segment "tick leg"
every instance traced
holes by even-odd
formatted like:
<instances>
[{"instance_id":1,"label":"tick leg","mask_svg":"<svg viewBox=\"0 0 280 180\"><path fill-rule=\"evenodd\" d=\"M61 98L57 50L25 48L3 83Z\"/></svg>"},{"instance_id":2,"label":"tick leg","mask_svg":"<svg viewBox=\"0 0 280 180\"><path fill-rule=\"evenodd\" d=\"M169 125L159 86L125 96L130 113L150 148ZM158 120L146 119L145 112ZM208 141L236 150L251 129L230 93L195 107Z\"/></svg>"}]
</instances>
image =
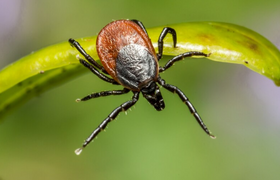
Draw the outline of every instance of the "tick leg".
<instances>
[{"instance_id":1,"label":"tick leg","mask_svg":"<svg viewBox=\"0 0 280 180\"><path fill-rule=\"evenodd\" d=\"M134 19L130 20L132 21L139 25L147 35L148 35L148 34L145 27L141 21Z\"/></svg>"},{"instance_id":2,"label":"tick leg","mask_svg":"<svg viewBox=\"0 0 280 180\"><path fill-rule=\"evenodd\" d=\"M160 67L159 72L162 72L166 70L171 67L174 63L183 59L186 57L198 56L202 56L209 57L210 55L211 54L206 54L202 52L192 51L188 52L187 52L176 56L167 62L164 67Z\"/></svg>"},{"instance_id":3,"label":"tick leg","mask_svg":"<svg viewBox=\"0 0 280 180\"><path fill-rule=\"evenodd\" d=\"M173 45L175 49L177 42L177 37L176 32L173 28L167 27L165 27L162 31L159 37L158 42L158 53L157 55L158 61L162 58L163 48L163 40L166 36L168 33L172 34L173 40Z\"/></svg>"},{"instance_id":4,"label":"tick leg","mask_svg":"<svg viewBox=\"0 0 280 180\"><path fill-rule=\"evenodd\" d=\"M82 64L89 69L96 75L101 79L105 81L113 84L118 84L119 86L119 83L115 81L116 80L110 78L106 76L100 72L93 66L86 61L82 59L79 59L81 64Z\"/></svg>"},{"instance_id":5,"label":"tick leg","mask_svg":"<svg viewBox=\"0 0 280 180\"><path fill-rule=\"evenodd\" d=\"M171 92L178 94L178 95L183 102L187 105L191 113L195 118L204 131L212 138L215 138L215 136L211 134L207 127L202 120L195 108L186 96L180 89L175 86L168 84L166 84L164 80L159 77L158 79L158 83Z\"/></svg>"},{"instance_id":6,"label":"tick leg","mask_svg":"<svg viewBox=\"0 0 280 180\"><path fill-rule=\"evenodd\" d=\"M76 48L85 58L87 60L96 68L100 69L103 72L107 74L109 73L104 69L104 67L99 64L88 54L86 52L80 44L75 40L71 38L68 40L71 45L72 46Z\"/></svg>"},{"instance_id":7,"label":"tick leg","mask_svg":"<svg viewBox=\"0 0 280 180\"><path fill-rule=\"evenodd\" d=\"M107 96L112 95L121 95L129 92L130 90L125 88L122 90L118 90L108 91L104 91L96 93L93 93L81 99L78 99L76 100L77 102L82 101L86 101L90 99L95 98Z\"/></svg>"},{"instance_id":8,"label":"tick leg","mask_svg":"<svg viewBox=\"0 0 280 180\"><path fill-rule=\"evenodd\" d=\"M126 102L121 105L112 111L108 116L91 134L85 141L83 144L83 146L75 151L75 152L78 156L82 151L84 147L85 148L100 132L105 129L109 122L110 122L115 119L120 112L128 110L131 107L137 102L139 98L139 93L141 92L134 92L134 94L132 98L132 100Z\"/></svg>"}]
</instances>

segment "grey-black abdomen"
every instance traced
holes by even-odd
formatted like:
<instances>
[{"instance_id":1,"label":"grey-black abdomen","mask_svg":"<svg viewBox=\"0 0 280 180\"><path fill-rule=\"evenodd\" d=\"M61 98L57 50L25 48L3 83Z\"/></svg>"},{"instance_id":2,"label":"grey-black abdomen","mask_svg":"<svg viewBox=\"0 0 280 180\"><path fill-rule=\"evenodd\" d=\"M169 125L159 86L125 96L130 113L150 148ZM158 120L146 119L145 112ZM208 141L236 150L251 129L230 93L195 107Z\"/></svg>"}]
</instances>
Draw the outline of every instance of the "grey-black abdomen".
<instances>
[{"instance_id":1,"label":"grey-black abdomen","mask_svg":"<svg viewBox=\"0 0 280 180\"><path fill-rule=\"evenodd\" d=\"M139 90L147 83L156 78L157 72L157 60L149 53L148 49L143 46L136 44L129 44L121 49L116 60L116 74L121 83L126 87L133 90Z\"/></svg>"}]
</instances>

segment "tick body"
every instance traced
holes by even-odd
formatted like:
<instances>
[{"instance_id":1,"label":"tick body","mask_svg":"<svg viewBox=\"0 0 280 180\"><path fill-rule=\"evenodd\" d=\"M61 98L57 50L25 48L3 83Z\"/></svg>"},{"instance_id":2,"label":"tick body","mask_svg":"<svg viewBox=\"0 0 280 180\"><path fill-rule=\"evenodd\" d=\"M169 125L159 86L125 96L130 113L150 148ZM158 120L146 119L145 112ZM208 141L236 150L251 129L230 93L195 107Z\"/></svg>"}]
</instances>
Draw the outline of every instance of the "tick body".
<instances>
[{"instance_id":1,"label":"tick body","mask_svg":"<svg viewBox=\"0 0 280 180\"><path fill-rule=\"evenodd\" d=\"M133 91L140 91L147 81L155 81L157 76L158 76L159 70L156 54L154 49L148 36L139 25L132 21L126 20L122 20L120 21L115 21L109 24L102 29L98 36L96 45L97 51L103 66L113 79L124 87Z\"/></svg>"},{"instance_id":2,"label":"tick body","mask_svg":"<svg viewBox=\"0 0 280 180\"><path fill-rule=\"evenodd\" d=\"M168 33L172 34L174 47L175 49L177 41L176 31L169 27L164 28L159 37L158 44L158 53L156 53L149 38L148 34L143 24L137 20L120 20L109 23L101 30L97 38L96 46L98 55L102 64L102 66L97 63L80 45L78 42L73 39L69 39L70 44L76 48L85 58L86 60L79 58L80 62L89 69L101 79L112 84L124 86L122 90L104 91L91 94L77 101L85 101L94 98L111 95L120 95L131 91L133 94L132 99L122 104L110 113L106 119L99 125L85 141L82 147L75 151L76 154L80 154L85 147L103 130L104 130L109 122L115 119L120 112L125 111L135 104L139 98L140 92L156 110L160 111L165 108L165 104L159 88L161 86L170 91L177 94L180 98L188 107L190 111L203 129L209 136L214 138L205 125L194 107L189 100L181 90L175 86L168 84L160 77L160 73L166 70L174 64L177 61L181 60L186 57L197 56L202 56L207 57L209 54L194 51L181 54L168 61L165 66L160 67L158 61L161 59L163 50L163 40ZM110 76L109 78L106 74Z\"/></svg>"}]
</instances>

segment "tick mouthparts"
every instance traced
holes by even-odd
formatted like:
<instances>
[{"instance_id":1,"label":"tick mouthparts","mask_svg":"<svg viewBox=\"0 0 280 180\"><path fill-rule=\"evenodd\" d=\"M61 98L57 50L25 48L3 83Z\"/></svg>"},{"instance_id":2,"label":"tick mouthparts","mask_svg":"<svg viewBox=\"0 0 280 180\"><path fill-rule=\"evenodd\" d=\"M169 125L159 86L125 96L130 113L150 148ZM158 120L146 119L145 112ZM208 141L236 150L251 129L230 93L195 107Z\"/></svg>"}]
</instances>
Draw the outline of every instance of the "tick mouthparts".
<instances>
[{"instance_id":1,"label":"tick mouthparts","mask_svg":"<svg viewBox=\"0 0 280 180\"><path fill-rule=\"evenodd\" d=\"M83 147L76 149L75 152L76 155L80 155L83 149Z\"/></svg>"}]
</instances>

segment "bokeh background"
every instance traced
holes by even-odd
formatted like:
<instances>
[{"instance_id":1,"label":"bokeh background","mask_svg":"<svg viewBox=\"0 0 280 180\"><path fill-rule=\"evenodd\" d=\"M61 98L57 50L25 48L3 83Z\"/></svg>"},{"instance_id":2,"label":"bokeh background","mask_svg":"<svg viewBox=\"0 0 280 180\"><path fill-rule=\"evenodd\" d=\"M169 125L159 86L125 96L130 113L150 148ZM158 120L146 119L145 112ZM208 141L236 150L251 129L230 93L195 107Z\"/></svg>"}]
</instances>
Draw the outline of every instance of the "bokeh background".
<instances>
[{"instance_id":1,"label":"bokeh background","mask_svg":"<svg viewBox=\"0 0 280 180\"><path fill-rule=\"evenodd\" d=\"M194 59L178 63L162 76L167 82L178 86L185 92L217 139L212 140L202 131L186 107L175 94L162 90L167 109L159 113L141 97L139 101L128 115L120 114L118 118L79 156L74 155L74 151L101 121L117 106L131 98L131 94L121 96L96 99L82 103L75 103L75 99L82 97L92 92L115 89L116 87L101 81L91 73L84 75L34 98L4 119L0 126L0 180L22 180L87 179L110 180L168 180L172 179L221 180L251 179L258 180L278 180L280 176L280 89L274 85L272 81L240 65L213 62L205 59ZM28 0L0 0L0 68L36 50L69 39L96 35L102 27L113 20L127 18L141 20L146 27L194 21L219 21L237 24L253 29L273 42L276 46L280 46L280 0L274 0L199 0L195 1L179 0L162 0L158 1L146 0L89 0L85 1L69 0L50 0L46 1Z\"/></svg>"}]
</instances>

